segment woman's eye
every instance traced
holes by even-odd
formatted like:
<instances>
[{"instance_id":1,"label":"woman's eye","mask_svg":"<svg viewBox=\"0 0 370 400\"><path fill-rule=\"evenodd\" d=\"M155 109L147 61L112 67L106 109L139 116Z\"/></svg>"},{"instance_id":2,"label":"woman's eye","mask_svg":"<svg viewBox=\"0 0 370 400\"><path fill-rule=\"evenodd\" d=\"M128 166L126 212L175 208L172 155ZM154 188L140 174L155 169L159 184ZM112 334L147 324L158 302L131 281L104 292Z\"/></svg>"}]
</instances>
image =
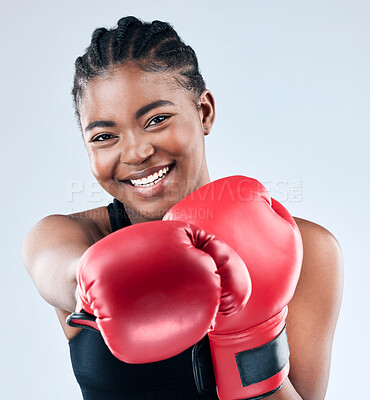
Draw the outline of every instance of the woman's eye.
<instances>
[{"instance_id":1,"label":"woman's eye","mask_svg":"<svg viewBox=\"0 0 370 400\"><path fill-rule=\"evenodd\" d=\"M113 135L104 133L105 134L101 134L97 136L93 139L92 138L92 142L100 141L104 141L108 140L113 137Z\"/></svg>"},{"instance_id":2,"label":"woman's eye","mask_svg":"<svg viewBox=\"0 0 370 400\"><path fill-rule=\"evenodd\" d=\"M161 115L162 116L157 116L152 119L148 125L149 126L153 125L157 125L158 123L162 122L166 119L170 117L169 116ZM152 123L153 122L155 123Z\"/></svg>"}]
</instances>

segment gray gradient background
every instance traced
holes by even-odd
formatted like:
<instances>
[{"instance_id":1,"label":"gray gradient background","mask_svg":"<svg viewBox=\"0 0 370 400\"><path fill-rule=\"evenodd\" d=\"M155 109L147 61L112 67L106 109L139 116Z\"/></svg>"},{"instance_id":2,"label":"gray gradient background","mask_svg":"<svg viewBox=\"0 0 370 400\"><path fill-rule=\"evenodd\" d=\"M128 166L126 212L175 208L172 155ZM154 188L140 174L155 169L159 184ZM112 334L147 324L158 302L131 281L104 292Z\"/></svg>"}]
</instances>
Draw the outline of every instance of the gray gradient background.
<instances>
[{"instance_id":1,"label":"gray gradient background","mask_svg":"<svg viewBox=\"0 0 370 400\"><path fill-rule=\"evenodd\" d=\"M52 307L42 300L24 269L21 258L21 242L26 232L43 216L54 213L67 213L107 204L110 198L99 190L94 181L73 112L70 93L74 60L88 45L92 30L98 26L113 26L121 16L134 15L145 20L161 19L171 22L185 41L196 50L207 87L215 94L217 117L213 132L207 139L207 155L212 179L234 174L242 174L260 179L293 215L311 220L324 226L336 236L342 246L345 262L345 292L333 350L332 367L327 400L364 398L368 395L369 347L369 224L368 199L370 194L368 181L370 64L370 6L367 0L260 1L139 1L137 6L133 1L62 1L1 1L0 31L1 49L1 168L2 256L0 355L0 398L5 400L22 399L80 399L81 395L70 365L67 343Z\"/></svg>"}]
</instances>

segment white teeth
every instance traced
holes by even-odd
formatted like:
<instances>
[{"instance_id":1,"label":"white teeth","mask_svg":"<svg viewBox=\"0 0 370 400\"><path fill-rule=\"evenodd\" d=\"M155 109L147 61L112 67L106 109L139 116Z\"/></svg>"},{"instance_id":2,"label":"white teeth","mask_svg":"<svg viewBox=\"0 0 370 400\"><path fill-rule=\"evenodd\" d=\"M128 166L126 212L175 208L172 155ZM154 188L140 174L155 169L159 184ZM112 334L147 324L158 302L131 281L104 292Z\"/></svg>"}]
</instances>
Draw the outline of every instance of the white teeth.
<instances>
[{"instance_id":1,"label":"white teeth","mask_svg":"<svg viewBox=\"0 0 370 400\"><path fill-rule=\"evenodd\" d=\"M134 186L138 186L147 187L153 186L167 175L170 169L168 166L163 168L156 172L155 173L143 178L134 180L130 180L130 181Z\"/></svg>"}]
</instances>

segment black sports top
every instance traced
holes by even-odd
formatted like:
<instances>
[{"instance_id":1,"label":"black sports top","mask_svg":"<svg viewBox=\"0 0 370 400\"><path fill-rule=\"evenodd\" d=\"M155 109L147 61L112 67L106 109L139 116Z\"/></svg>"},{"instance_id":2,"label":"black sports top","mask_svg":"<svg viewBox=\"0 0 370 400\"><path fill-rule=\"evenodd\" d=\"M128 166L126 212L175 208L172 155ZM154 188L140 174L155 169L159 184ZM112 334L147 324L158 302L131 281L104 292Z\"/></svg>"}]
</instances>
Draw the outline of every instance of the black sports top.
<instances>
[{"instance_id":1,"label":"black sports top","mask_svg":"<svg viewBox=\"0 0 370 400\"><path fill-rule=\"evenodd\" d=\"M138 400L169 400L176 399L180 400L193 399L213 400L218 399L213 379L210 372L211 364L209 357L209 345L206 337L195 345L176 356L162 361L145 364L130 364L120 361L110 352L99 331L83 329L69 341L70 355L74 372L81 389L84 400L119 400L123 399ZM112 232L131 224L122 203L116 199L108 205L108 209ZM201 394L197 390L196 381L202 381L199 377L199 370L203 371L203 381L208 390Z\"/></svg>"}]
</instances>

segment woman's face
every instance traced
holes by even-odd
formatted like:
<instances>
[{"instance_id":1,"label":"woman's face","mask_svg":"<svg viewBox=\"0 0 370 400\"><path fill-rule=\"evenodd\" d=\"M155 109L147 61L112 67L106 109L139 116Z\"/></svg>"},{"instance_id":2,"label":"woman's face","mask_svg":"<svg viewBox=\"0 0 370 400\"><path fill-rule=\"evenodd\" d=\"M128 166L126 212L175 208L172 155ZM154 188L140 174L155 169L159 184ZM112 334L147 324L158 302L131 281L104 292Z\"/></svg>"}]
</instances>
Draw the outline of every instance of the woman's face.
<instances>
[{"instance_id":1,"label":"woman's face","mask_svg":"<svg viewBox=\"0 0 370 400\"><path fill-rule=\"evenodd\" d=\"M124 203L129 216L133 223L149 220L161 219L169 208L193 191L209 182L209 178L204 151L204 136L210 132L214 119L214 100L210 91L204 91L200 100L200 111L195 108L193 96L176 82L174 74L145 72L132 65L126 65L116 69L104 78L98 78L89 83L82 100L80 108L80 118L86 148L90 159L92 172L99 183L107 192Z\"/></svg>"}]
</instances>

